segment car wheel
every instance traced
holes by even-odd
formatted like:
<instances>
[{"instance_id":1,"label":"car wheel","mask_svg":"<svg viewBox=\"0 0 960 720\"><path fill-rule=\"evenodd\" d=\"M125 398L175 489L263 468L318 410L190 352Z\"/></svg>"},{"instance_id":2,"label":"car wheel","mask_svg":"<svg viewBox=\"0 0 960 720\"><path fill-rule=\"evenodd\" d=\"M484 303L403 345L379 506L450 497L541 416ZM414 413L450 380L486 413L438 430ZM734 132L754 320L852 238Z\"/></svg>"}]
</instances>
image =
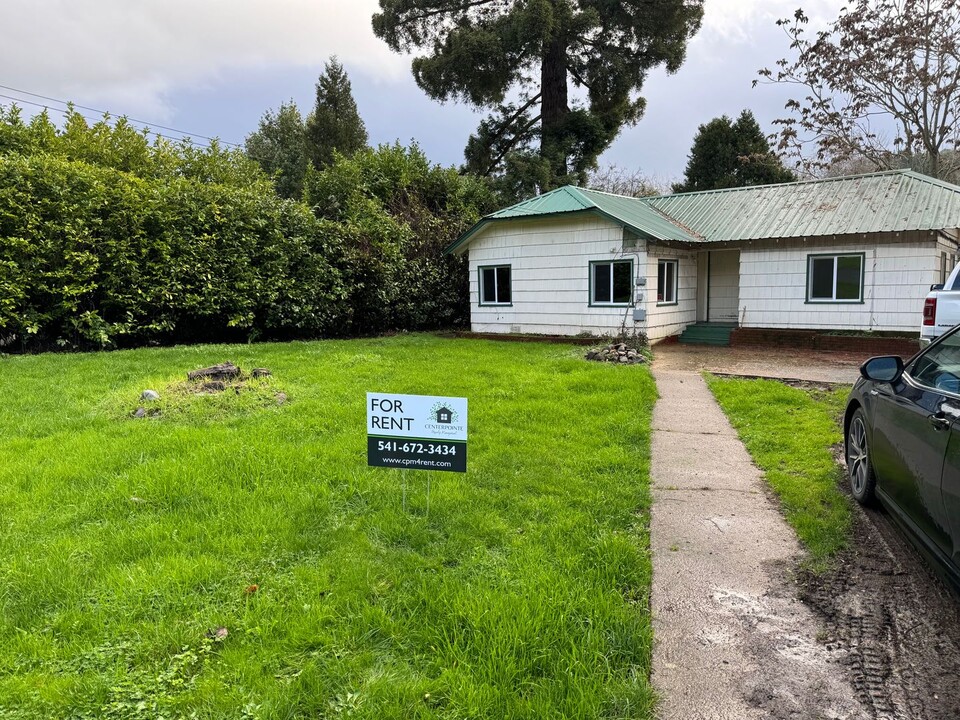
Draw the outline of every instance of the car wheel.
<instances>
[{"instance_id":1,"label":"car wheel","mask_svg":"<svg viewBox=\"0 0 960 720\"><path fill-rule=\"evenodd\" d=\"M845 445L848 476L853 497L860 503L866 505L872 503L875 497L876 479L874 474L869 451L865 415L862 409L857 408L848 426Z\"/></svg>"}]
</instances>

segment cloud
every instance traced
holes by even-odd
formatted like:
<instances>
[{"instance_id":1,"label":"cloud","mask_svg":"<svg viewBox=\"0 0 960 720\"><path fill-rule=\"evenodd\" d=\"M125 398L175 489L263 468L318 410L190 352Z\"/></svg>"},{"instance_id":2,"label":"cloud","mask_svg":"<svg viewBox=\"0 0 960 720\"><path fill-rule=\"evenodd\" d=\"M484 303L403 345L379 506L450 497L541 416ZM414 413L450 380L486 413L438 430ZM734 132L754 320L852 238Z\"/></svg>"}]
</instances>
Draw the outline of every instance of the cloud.
<instances>
[{"instance_id":1,"label":"cloud","mask_svg":"<svg viewBox=\"0 0 960 720\"><path fill-rule=\"evenodd\" d=\"M791 18L800 5L810 18L812 28L820 29L837 16L844 3L840 0L709 0L705 5L703 28L691 44L751 44L759 36L768 36L778 19Z\"/></svg>"},{"instance_id":2,"label":"cloud","mask_svg":"<svg viewBox=\"0 0 960 720\"><path fill-rule=\"evenodd\" d=\"M391 80L407 74L410 59L392 53L371 31L371 18L377 7L376 0L126 0L4 0L0 5L0 25L5 39L0 45L0 84L55 97L70 98L87 105L103 105L133 115L144 114L163 122L173 113L166 100L172 91L214 85L226 70L298 66L320 67L334 53L353 71Z\"/></svg>"}]
</instances>

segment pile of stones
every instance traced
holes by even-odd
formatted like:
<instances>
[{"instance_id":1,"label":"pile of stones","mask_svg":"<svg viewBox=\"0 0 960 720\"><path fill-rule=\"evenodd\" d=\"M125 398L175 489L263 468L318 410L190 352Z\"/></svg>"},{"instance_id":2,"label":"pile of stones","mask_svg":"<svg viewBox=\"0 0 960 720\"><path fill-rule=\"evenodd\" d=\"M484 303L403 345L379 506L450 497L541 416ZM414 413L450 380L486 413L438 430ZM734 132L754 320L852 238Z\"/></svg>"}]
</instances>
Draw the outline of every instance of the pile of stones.
<instances>
[{"instance_id":1,"label":"pile of stones","mask_svg":"<svg viewBox=\"0 0 960 720\"><path fill-rule=\"evenodd\" d=\"M639 349L631 347L624 343L613 343L599 349L592 349L586 354L585 359L594 361L627 364L641 364L647 361Z\"/></svg>"}]
</instances>

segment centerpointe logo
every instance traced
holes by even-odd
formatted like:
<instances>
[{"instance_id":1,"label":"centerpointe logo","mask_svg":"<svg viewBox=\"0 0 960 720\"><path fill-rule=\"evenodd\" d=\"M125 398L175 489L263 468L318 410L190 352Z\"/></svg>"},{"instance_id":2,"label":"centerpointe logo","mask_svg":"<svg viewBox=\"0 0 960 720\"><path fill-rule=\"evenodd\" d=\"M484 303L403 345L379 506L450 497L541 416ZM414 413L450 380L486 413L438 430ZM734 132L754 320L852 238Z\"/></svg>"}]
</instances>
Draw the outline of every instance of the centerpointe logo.
<instances>
[{"instance_id":1,"label":"centerpointe logo","mask_svg":"<svg viewBox=\"0 0 960 720\"><path fill-rule=\"evenodd\" d=\"M444 403L438 402L432 406L430 413L431 415L431 420L440 425L450 425L454 423L458 420L459 416L457 412Z\"/></svg>"}]
</instances>

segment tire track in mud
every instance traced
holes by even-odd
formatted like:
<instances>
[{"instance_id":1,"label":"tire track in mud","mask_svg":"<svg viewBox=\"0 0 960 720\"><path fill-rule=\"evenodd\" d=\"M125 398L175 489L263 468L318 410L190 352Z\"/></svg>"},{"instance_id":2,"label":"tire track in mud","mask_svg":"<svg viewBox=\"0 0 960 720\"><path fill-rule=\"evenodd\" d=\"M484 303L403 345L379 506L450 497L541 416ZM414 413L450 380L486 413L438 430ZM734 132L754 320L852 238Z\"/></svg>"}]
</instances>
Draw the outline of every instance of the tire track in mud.
<instances>
[{"instance_id":1,"label":"tire track in mud","mask_svg":"<svg viewBox=\"0 0 960 720\"><path fill-rule=\"evenodd\" d=\"M856 509L851 550L842 557L835 569L823 575L800 573L800 599L817 612L825 622L827 635L825 641L827 649L846 651L848 677L858 697L872 717L884 720L955 720L960 717L960 607L957 596L948 590L884 512Z\"/></svg>"}]
</instances>

